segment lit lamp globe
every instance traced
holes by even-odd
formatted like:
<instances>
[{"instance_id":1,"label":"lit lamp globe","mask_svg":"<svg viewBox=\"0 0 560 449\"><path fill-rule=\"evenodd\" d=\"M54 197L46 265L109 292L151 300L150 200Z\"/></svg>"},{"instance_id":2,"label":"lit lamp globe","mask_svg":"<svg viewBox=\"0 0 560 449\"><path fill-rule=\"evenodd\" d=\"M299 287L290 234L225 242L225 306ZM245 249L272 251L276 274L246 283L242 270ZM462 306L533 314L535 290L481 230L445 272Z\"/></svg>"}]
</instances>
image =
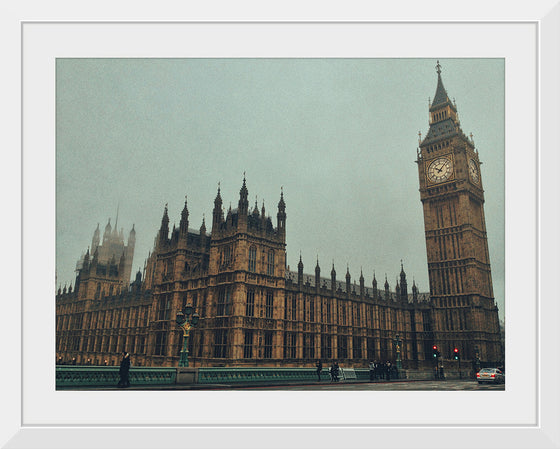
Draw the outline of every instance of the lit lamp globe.
<instances>
[{"instance_id":1,"label":"lit lamp globe","mask_svg":"<svg viewBox=\"0 0 560 449\"><path fill-rule=\"evenodd\" d=\"M178 313L177 311L176 320L177 324L179 325L183 324L186 320L185 318L185 314L181 311L179 311Z\"/></svg>"}]
</instances>

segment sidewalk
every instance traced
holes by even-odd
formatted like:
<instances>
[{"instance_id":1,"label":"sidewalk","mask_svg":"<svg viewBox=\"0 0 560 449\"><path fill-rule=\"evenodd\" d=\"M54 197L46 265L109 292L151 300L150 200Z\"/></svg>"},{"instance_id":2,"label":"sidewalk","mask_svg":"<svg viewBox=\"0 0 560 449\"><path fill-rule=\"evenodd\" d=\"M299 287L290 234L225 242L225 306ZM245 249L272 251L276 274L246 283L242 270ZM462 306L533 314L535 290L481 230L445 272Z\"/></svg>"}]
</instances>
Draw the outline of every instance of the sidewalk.
<instances>
[{"instance_id":1,"label":"sidewalk","mask_svg":"<svg viewBox=\"0 0 560 449\"><path fill-rule=\"evenodd\" d=\"M179 390L223 390L254 387L266 387L283 386L290 387L295 386L302 387L308 385L308 386L346 384L344 385L374 383L379 384L386 383L415 382L416 380L403 379L379 380L372 381L351 379L352 380L342 380L338 382L332 382L328 381L320 382L316 381L294 382L272 382L268 381L256 382L243 382L228 384L178 384L156 385L132 385L127 388L121 388L116 386L105 386L59 387L56 391L111 391L116 390L139 391L156 391Z\"/></svg>"}]
</instances>

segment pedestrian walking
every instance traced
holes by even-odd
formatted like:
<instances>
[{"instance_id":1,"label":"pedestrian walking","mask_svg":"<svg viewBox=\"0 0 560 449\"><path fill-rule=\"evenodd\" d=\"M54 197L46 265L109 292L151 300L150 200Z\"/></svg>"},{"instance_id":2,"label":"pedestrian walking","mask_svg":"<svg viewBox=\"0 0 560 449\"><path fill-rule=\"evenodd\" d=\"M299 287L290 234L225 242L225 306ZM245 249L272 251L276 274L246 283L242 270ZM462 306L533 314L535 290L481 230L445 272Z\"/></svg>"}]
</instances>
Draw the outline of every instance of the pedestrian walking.
<instances>
[{"instance_id":1,"label":"pedestrian walking","mask_svg":"<svg viewBox=\"0 0 560 449\"><path fill-rule=\"evenodd\" d=\"M126 351L122 351L122 359L120 364L119 373L120 379L117 387L125 388L130 386L129 377L129 371L131 362L130 361L130 355Z\"/></svg>"},{"instance_id":2,"label":"pedestrian walking","mask_svg":"<svg viewBox=\"0 0 560 449\"><path fill-rule=\"evenodd\" d=\"M330 368L331 380L333 382L337 382L338 380L338 376L339 370L337 362L333 362L333 363Z\"/></svg>"},{"instance_id":3,"label":"pedestrian walking","mask_svg":"<svg viewBox=\"0 0 560 449\"><path fill-rule=\"evenodd\" d=\"M386 380L388 381L390 380L391 370L391 363L388 361L387 360L385 364L385 368Z\"/></svg>"},{"instance_id":4,"label":"pedestrian walking","mask_svg":"<svg viewBox=\"0 0 560 449\"><path fill-rule=\"evenodd\" d=\"M319 382L321 381L322 363L320 360L317 360L316 367L317 368L316 370Z\"/></svg>"},{"instance_id":5,"label":"pedestrian walking","mask_svg":"<svg viewBox=\"0 0 560 449\"><path fill-rule=\"evenodd\" d=\"M379 364L377 360L375 360L372 362L373 368L373 380L378 380L379 376Z\"/></svg>"},{"instance_id":6,"label":"pedestrian walking","mask_svg":"<svg viewBox=\"0 0 560 449\"><path fill-rule=\"evenodd\" d=\"M337 382L339 381L339 366L337 362L335 360L334 365L334 381Z\"/></svg>"}]
</instances>

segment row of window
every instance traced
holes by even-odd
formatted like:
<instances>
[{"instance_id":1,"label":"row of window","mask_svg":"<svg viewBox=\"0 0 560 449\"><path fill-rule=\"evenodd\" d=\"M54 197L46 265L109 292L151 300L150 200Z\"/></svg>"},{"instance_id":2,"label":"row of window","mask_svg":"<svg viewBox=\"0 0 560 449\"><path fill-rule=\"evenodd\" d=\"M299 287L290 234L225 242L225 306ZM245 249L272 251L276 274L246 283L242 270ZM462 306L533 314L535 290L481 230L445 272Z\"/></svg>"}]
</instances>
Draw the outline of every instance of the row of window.
<instances>
[{"instance_id":1,"label":"row of window","mask_svg":"<svg viewBox=\"0 0 560 449\"><path fill-rule=\"evenodd\" d=\"M68 351L94 352L109 353L119 353L124 348L130 353L141 354L145 352L146 348L146 336L142 335L136 336L120 336L116 335L106 336L87 336L81 337L77 335L70 335L65 337L59 337L57 340L57 351L63 352Z\"/></svg>"},{"instance_id":2,"label":"row of window","mask_svg":"<svg viewBox=\"0 0 560 449\"><path fill-rule=\"evenodd\" d=\"M433 152L431 151L439 150L443 148L447 147L450 145L450 141L446 141L438 144L433 145L427 148L428 152Z\"/></svg>"},{"instance_id":3,"label":"row of window","mask_svg":"<svg viewBox=\"0 0 560 449\"><path fill-rule=\"evenodd\" d=\"M257 247L253 245L249 248L248 269L249 272L256 272L257 264ZM274 250L268 250L266 253L266 274L272 276L274 275L275 255ZM263 255L263 262L264 260L264 253Z\"/></svg>"},{"instance_id":4,"label":"row of window","mask_svg":"<svg viewBox=\"0 0 560 449\"><path fill-rule=\"evenodd\" d=\"M250 288L247 292L246 309L245 313L247 317L251 317L255 316L255 290ZM265 318L271 319L273 318L274 304L274 293L271 289L266 291L265 308Z\"/></svg>"},{"instance_id":5,"label":"row of window","mask_svg":"<svg viewBox=\"0 0 560 449\"><path fill-rule=\"evenodd\" d=\"M99 329L116 328L139 327L145 327L148 323L148 315L147 310L149 306L143 307L135 307L122 309L106 310L68 315L57 315L57 331L77 329Z\"/></svg>"},{"instance_id":6,"label":"row of window","mask_svg":"<svg viewBox=\"0 0 560 449\"><path fill-rule=\"evenodd\" d=\"M361 307L345 303L340 303L337 308L332 307L330 300L320 301L317 311L314 297L299 301L296 295L285 296L284 311L284 320L299 321L298 315L301 311L304 322L315 322L319 318L321 323L358 326L371 324L375 318L373 314L367 315L362 315ZM97 329L139 327L147 327L149 319L146 306L132 308L111 310L80 314L57 316L57 331L76 329ZM232 312L232 287L223 287L218 290L215 316L230 316ZM156 303L155 320L172 320L172 294L162 294ZM273 290L265 290L263 307L260 316L269 319L274 319L275 296ZM255 317L258 309L256 304L255 289L249 288L246 295L245 316L250 317ZM389 322L397 322L397 315L386 308L379 308L379 328L385 329ZM206 316L206 298L201 296L202 307L198 308L198 294L194 293L191 297L191 304L201 317ZM183 307L188 303L186 294L183 299ZM368 320L362 323L362 317Z\"/></svg>"},{"instance_id":7,"label":"row of window","mask_svg":"<svg viewBox=\"0 0 560 449\"><path fill-rule=\"evenodd\" d=\"M264 341L263 337L259 337L259 347L262 347L262 354L256 354L257 359L261 357L265 359L269 359L273 357L272 356L273 332L267 330L264 334ZM254 338L254 330L246 330L244 335L243 358L248 359L253 358Z\"/></svg>"},{"instance_id":8,"label":"row of window","mask_svg":"<svg viewBox=\"0 0 560 449\"><path fill-rule=\"evenodd\" d=\"M435 122L436 121L444 119L448 117L448 114L446 110L443 111L438 113L433 114L433 118Z\"/></svg>"},{"instance_id":9,"label":"row of window","mask_svg":"<svg viewBox=\"0 0 560 449\"><path fill-rule=\"evenodd\" d=\"M364 358L364 348L368 359L374 359L376 354L375 341L372 337L352 337L341 335L334 335L322 334L320 340L320 354L316 347L316 334L310 333L304 333L302 339L302 358L311 359L319 357L326 359L336 358L345 359L349 357L349 339L352 338L352 347L351 356L355 359ZM57 352L74 351L108 353L118 353L124 348L132 354L142 354L146 351L147 339L146 335L126 336L87 336L81 338L77 335L71 335L65 338L57 338ZM273 357L273 331L266 331L257 339L257 331L250 329L244 330L243 359L260 358L269 359ZM227 329L215 329L213 333L213 342L211 357L218 358L225 358L229 356L228 351L229 333ZM283 332L283 359L294 359L298 358L297 347L297 332ZM163 331L155 333L154 350L154 356L169 356L167 346L169 333ZM380 347L382 357L391 352L392 340L385 340ZM198 344L196 356L202 357L202 345ZM192 337L189 341L189 353L193 354ZM431 348L431 343L426 341L425 348L430 354ZM178 341L177 356L182 348L182 342ZM332 347L335 341L337 348L336 354Z\"/></svg>"},{"instance_id":10,"label":"row of window","mask_svg":"<svg viewBox=\"0 0 560 449\"><path fill-rule=\"evenodd\" d=\"M243 358L247 359L256 358L261 358L268 359L272 358L273 338L273 331L265 331L262 337L256 343L255 339L256 332L250 329L244 331ZM214 358L226 358L228 346L228 329L218 329L214 331L213 348L212 354ZM284 358L296 358L297 340L297 334L293 332L284 332L284 341L283 354ZM315 334L309 333L303 334L303 358L315 358ZM154 351L154 355L166 356L167 333L159 331L156 335ZM331 341L333 337L329 335L322 335L321 340L321 350L324 358L331 358L332 350ZM347 336L337 336L338 358L348 358ZM354 337L353 344L353 358L362 358L362 346L360 337ZM262 348L262 352L258 354L255 352L257 347Z\"/></svg>"},{"instance_id":11,"label":"row of window","mask_svg":"<svg viewBox=\"0 0 560 449\"><path fill-rule=\"evenodd\" d=\"M232 312L232 287L223 287L218 290L216 306L215 316L230 316ZM156 303L155 320L169 320L172 318L171 314L172 294L163 294ZM245 315L249 317L255 316L255 289L250 289L247 291ZM265 308L265 317L272 319L274 307L274 292L271 290L266 291ZM198 306L198 293L195 292L191 297L190 305L198 312L200 317L206 316L206 296L204 296L200 309ZM182 309L188 304L188 297L185 295L182 302Z\"/></svg>"},{"instance_id":12,"label":"row of window","mask_svg":"<svg viewBox=\"0 0 560 449\"><path fill-rule=\"evenodd\" d=\"M431 291L434 295L443 294L453 294L462 293L466 290L465 282L468 278L467 276L466 267L456 267L452 268L445 268L433 269L429 272Z\"/></svg>"},{"instance_id":13,"label":"row of window","mask_svg":"<svg viewBox=\"0 0 560 449\"><path fill-rule=\"evenodd\" d=\"M468 314L467 310L463 309L458 309L456 310L443 310L443 324L444 330L463 330L468 329L467 322L467 318Z\"/></svg>"},{"instance_id":14,"label":"row of window","mask_svg":"<svg viewBox=\"0 0 560 449\"><path fill-rule=\"evenodd\" d=\"M201 318L206 316L207 291L205 291L200 293L200 305L199 302L199 296L198 292L193 292L191 298L190 304L193 308L193 310L197 312ZM181 311L189 304L188 299L188 295L185 293L182 300L182 304Z\"/></svg>"},{"instance_id":15,"label":"row of window","mask_svg":"<svg viewBox=\"0 0 560 449\"><path fill-rule=\"evenodd\" d=\"M301 310L304 322L315 322L318 317L322 323L359 326L366 325L367 314L362 314L362 308L358 305L343 303L339 303L337 309L333 308L329 300L319 302L319 316L316 316L315 298L309 298L299 301L296 295L289 295L284 298L284 320L299 321L298 314ZM232 312L232 287L224 287L218 290L218 298L216 306L216 316L229 316ZM255 317L257 308L255 298L256 290L250 287L246 293L245 316L250 317ZM264 317L270 319L274 318L275 299L273 290L265 290ZM386 328L388 322L398 322L396 313L384 308L380 308L378 316L381 328ZM197 294L193 294L192 305L196 310ZM368 319L370 323L374 321L373 310ZM162 311L168 309L161 306ZM186 298L182 301L186 304Z\"/></svg>"},{"instance_id":16,"label":"row of window","mask_svg":"<svg viewBox=\"0 0 560 449\"><path fill-rule=\"evenodd\" d=\"M344 302L340 302L337 307L333 307L328 299L319 301L318 310L316 310L316 302L314 297L306 298L302 301L299 301L296 295L290 295L285 297L284 308L284 320L299 321L298 314L301 310L303 322L315 322L317 318L322 323L357 326L368 325L367 320L370 326L374 320L373 309L370 309L369 321L367 313L362 314L362 306L358 304L353 304ZM396 321L396 314L384 308L379 308L379 315L380 327L385 329L387 323Z\"/></svg>"},{"instance_id":17,"label":"row of window","mask_svg":"<svg viewBox=\"0 0 560 449\"><path fill-rule=\"evenodd\" d=\"M333 357L333 339L336 339L337 349L337 358L345 359L349 357L348 344L348 339L351 337L340 335L336 336L328 335L321 335L320 348L321 358L325 358L329 359ZM352 358L357 359L363 358L364 346L364 342L366 343L365 348L367 352L367 357L374 359L375 349L374 338L352 337ZM297 333L293 332L284 332L283 351L283 358L288 359L293 359L297 358ZM316 358L319 354L316 350L315 341L316 335L312 333L304 333L303 338L302 357L305 359L311 359ZM244 335L243 358L250 359L254 357L255 339L255 330L245 330ZM259 336L259 348L261 345L263 349L262 358L272 358L273 336L273 332L268 331L264 333L264 342ZM226 357L225 351L225 347L220 347L219 351L214 350L214 357L222 358ZM215 345L223 340L218 340L218 334L220 339L224 337L225 330L216 331L216 336ZM387 350L383 349L382 353L386 354Z\"/></svg>"},{"instance_id":18,"label":"row of window","mask_svg":"<svg viewBox=\"0 0 560 449\"><path fill-rule=\"evenodd\" d=\"M96 290L94 295L94 299L98 299L105 296L112 296L114 292L115 293L117 292L118 288L118 286L110 285L107 291L105 288L103 292L101 290L101 283L97 283ZM82 297L85 297L86 291L85 287L82 292Z\"/></svg>"}]
</instances>

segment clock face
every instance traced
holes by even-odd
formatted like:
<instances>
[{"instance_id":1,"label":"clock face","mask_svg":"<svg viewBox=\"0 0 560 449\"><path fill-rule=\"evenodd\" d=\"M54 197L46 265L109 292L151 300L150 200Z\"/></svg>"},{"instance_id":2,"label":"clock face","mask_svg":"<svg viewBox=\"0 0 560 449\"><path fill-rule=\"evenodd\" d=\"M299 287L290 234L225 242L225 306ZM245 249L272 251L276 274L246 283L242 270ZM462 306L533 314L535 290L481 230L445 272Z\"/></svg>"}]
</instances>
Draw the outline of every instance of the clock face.
<instances>
[{"instance_id":1,"label":"clock face","mask_svg":"<svg viewBox=\"0 0 560 449\"><path fill-rule=\"evenodd\" d=\"M450 158L444 157L440 157L431 162L428 168L427 175L430 182L437 183L443 182L449 179L453 173L453 164Z\"/></svg>"},{"instance_id":2,"label":"clock face","mask_svg":"<svg viewBox=\"0 0 560 449\"><path fill-rule=\"evenodd\" d=\"M480 180L479 171L478 166L475 160L471 159L469 161L469 174L472 181L476 184L478 184Z\"/></svg>"}]
</instances>

